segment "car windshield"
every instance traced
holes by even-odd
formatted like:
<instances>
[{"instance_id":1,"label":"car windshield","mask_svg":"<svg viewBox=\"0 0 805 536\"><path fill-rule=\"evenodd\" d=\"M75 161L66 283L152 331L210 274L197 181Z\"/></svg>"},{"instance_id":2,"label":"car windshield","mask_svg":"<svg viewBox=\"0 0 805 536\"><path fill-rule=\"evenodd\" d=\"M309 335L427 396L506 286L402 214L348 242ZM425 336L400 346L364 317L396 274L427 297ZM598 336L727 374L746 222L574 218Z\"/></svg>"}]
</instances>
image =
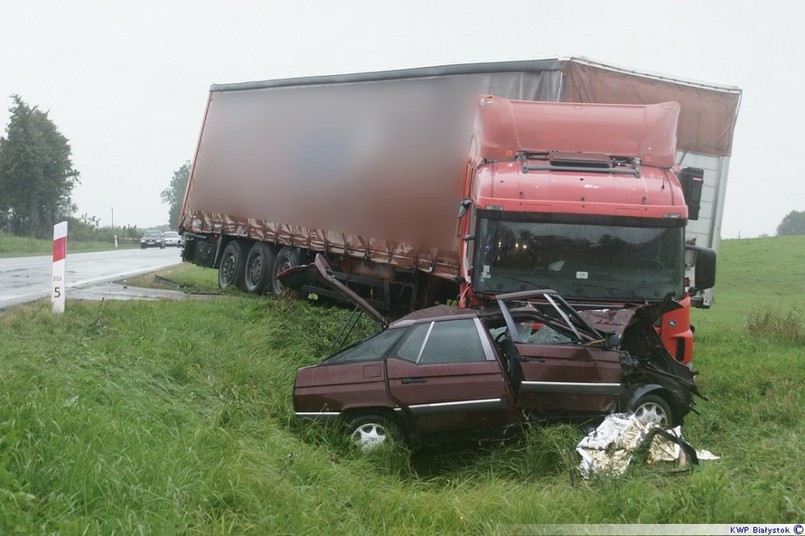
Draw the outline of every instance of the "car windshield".
<instances>
[{"instance_id":1,"label":"car windshield","mask_svg":"<svg viewBox=\"0 0 805 536\"><path fill-rule=\"evenodd\" d=\"M659 300L669 292L681 297L683 289L684 221L662 222L676 225L663 227L647 227L635 225L611 225L596 223L544 223L486 218L480 218L478 226L472 287L478 293L495 294L545 288L550 288L571 299L614 300Z\"/></svg>"},{"instance_id":2,"label":"car windshield","mask_svg":"<svg viewBox=\"0 0 805 536\"><path fill-rule=\"evenodd\" d=\"M163 232L163 237L168 238L178 238L178 236L179 236L177 232L165 232L164 234Z\"/></svg>"},{"instance_id":3,"label":"car windshield","mask_svg":"<svg viewBox=\"0 0 805 536\"><path fill-rule=\"evenodd\" d=\"M162 236L161 232L157 231L146 231L144 235L145 238L159 238Z\"/></svg>"}]
</instances>

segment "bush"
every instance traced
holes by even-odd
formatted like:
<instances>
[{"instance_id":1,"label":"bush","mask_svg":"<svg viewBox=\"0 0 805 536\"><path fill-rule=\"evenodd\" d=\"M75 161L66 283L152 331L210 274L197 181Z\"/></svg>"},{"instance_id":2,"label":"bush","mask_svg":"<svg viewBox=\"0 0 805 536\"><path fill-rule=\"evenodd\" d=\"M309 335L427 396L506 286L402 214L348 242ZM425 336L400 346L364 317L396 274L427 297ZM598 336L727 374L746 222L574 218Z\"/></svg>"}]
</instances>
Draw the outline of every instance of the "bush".
<instances>
[{"instance_id":1,"label":"bush","mask_svg":"<svg viewBox=\"0 0 805 536\"><path fill-rule=\"evenodd\" d=\"M801 314L798 308L791 309L787 312L783 312L777 309L767 306L753 310L747 316L745 322L746 329L750 334L758 336L769 336L782 338L788 340L795 340L799 338L802 332L802 327Z\"/></svg>"}]
</instances>

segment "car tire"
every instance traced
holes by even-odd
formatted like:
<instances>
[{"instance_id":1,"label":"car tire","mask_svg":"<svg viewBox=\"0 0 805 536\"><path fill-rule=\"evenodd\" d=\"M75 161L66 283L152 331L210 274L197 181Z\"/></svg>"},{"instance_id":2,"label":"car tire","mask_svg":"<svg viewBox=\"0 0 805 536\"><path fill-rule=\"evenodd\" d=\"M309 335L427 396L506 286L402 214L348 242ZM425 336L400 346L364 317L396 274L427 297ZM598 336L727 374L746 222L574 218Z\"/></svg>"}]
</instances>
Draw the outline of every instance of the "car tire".
<instances>
[{"instance_id":1,"label":"car tire","mask_svg":"<svg viewBox=\"0 0 805 536\"><path fill-rule=\"evenodd\" d=\"M275 260L274 268L271 280L273 294L278 297L284 294L288 290L281 282L277 280L276 276L280 273L290 268L301 265L301 253L298 249L285 246L279 250Z\"/></svg>"},{"instance_id":2,"label":"car tire","mask_svg":"<svg viewBox=\"0 0 805 536\"><path fill-rule=\"evenodd\" d=\"M631 404L630 408L638 419L645 424L656 424L665 429L673 427L677 424L677 418L668 402L663 397L656 394L646 394Z\"/></svg>"},{"instance_id":3,"label":"car tire","mask_svg":"<svg viewBox=\"0 0 805 536\"><path fill-rule=\"evenodd\" d=\"M257 242L251 247L245 261L244 282L244 289L249 293L257 295L262 295L272 281L276 256L272 248L268 245L261 242Z\"/></svg>"},{"instance_id":4,"label":"car tire","mask_svg":"<svg viewBox=\"0 0 805 536\"><path fill-rule=\"evenodd\" d=\"M378 414L369 413L356 416L349 423L347 429L347 436L349 441L352 446L362 452L369 452L385 445L393 445L395 441L399 441L400 437L400 429L391 419Z\"/></svg>"},{"instance_id":5,"label":"car tire","mask_svg":"<svg viewBox=\"0 0 805 536\"><path fill-rule=\"evenodd\" d=\"M244 271L245 261L242 244L238 241L232 240L225 248L223 253L218 271L218 284L220 289L235 288L242 289L244 280Z\"/></svg>"}]
</instances>

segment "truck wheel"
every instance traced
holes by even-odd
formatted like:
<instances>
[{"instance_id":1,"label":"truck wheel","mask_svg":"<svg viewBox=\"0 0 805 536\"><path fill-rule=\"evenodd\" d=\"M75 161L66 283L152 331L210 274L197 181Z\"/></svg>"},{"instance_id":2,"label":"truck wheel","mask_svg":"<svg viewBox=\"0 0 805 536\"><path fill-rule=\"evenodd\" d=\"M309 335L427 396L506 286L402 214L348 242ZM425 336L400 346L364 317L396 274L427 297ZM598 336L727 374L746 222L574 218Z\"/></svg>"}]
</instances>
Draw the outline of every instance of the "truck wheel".
<instances>
[{"instance_id":1,"label":"truck wheel","mask_svg":"<svg viewBox=\"0 0 805 536\"><path fill-rule=\"evenodd\" d=\"M225 247L222 257L218 273L218 284L220 289L235 288L242 289L244 280L244 267L245 263L243 247L239 241L233 240Z\"/></svg>"},{"instance_id":2,"label":"truck wheel","mask_svg":"<svg viewBox=\"0 0 805 536\"><path fill-rule=\"evenodd\" d=\"M646 394L633 403L630 408L634 413L638 420L646 424L656 424L665 429L669 428L677 424L675 416L670 406L666 400L660 396L655 394Z\"/></svg>"},{"instance_id":3,"label":"truck wheel","mask_svg":"<svg viewBox=\"0 0 805 536\"><path fill-rule=\"evenodd\" d=\"M262 295L270 283L274 272L275 254L269 245L261 242L257 242L251 248L246 259L244 278L244 289L249 293L258 295Z\"/></svg>"},{"instance_id":4,"label":"truck wheel","mask_svg":"<svg viewBox=\"0 0 805 536\"><path fill-rule=\"evenodd\" d=\"M350 443L363 452L368 452L387 444L393 444L395 440L399 440L400 436L400 431L396 424L387 418L376 414L362 414L352 419L349 424L347 429Z\"/></svg>"},{"instance_id":5,"label":"truck wheel","mask_svg":"<svg viewBox=\"0 0 805 536\"><path fill-rule=\"evenodd\" d=\"M275 278L280 273L290 268L301 265L300 259L301 255L298 249L285 246L280 250L276 257L272 280L272 290L275 296L281 296L286 290L283 284Z\"/></svg>"}]
</instances>

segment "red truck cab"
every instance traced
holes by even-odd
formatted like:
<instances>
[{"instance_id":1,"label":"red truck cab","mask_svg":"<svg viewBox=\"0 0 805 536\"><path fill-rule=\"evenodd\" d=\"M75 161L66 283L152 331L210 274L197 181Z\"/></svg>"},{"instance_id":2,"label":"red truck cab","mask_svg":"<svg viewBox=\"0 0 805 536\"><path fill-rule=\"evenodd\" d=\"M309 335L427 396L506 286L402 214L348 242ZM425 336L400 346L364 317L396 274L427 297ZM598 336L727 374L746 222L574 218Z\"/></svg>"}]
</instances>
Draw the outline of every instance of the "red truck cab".
<instances>
[{"instance_id":1,"label":"red truck cab","mask_svg":"<svg viewBox=\"0 0 805 536\"><path fill-rule=\"evenodd\" d=\"M462 220L464 272L463 305L480 303L492 295L552 287L580 309L620 307L628 303L655 303L670 294L684 306L659 320L657 326L667 350L678 360L688 364L692 358L692 334L689 317L690 305L685 284L685 228L688 218L688 204L674 167L679 104L672 102L650 105L614 105L515 101L493 97L480 98L472 143L466 207L472 205L470 216Z\"/></svg>"}]
</instances>

